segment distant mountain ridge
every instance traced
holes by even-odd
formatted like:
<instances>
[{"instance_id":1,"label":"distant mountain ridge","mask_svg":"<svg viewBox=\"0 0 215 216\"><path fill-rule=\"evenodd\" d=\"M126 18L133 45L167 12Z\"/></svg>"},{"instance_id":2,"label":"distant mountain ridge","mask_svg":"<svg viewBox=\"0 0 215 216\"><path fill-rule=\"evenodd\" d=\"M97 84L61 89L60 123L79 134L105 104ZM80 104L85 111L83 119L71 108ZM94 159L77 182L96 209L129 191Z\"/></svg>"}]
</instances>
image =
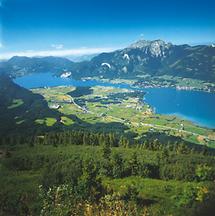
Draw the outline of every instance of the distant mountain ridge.
<instances>
[{"instance_id":1,"label":"distant mountain ridge","mask_svg":"<svg viewBox=\"0 0 215 216\"><path fill-rule=\"evenodd\" d=\"M46 72L61 73L62 70L68 70L72 72L72 76L75 78L90 76L98 76L104 78L136 78L145 75L157 76L162 75L167 75L198 79L211 82L215 82L215 47L207 45L189 46L191 45L174 45L161 40L155 40L151 41L145 40L139 40L126 48L112 52L100 54L88 61L78 62L73 62L65 58L50 57L40 58L14 57L7 62L1 64L0 69L5 70L13 75L37 72Z\"/></svg>"},{"instance_id":2,"label":"distant mountain ridge","mask_svg":"<svg viewBox=\"0 0 215 216\"><path fill-rule=\"evenodd\" d=\"M32 58L23 56L23 57L18 56L14 56L6 62L4 62L0 63L0 71L2 71L15 77L18 76L22 76L26 74L33 73L41 73L46 72L59 73L64 69L69 68L72 66L73 62L65 58L49 56L50 57L34 57Z\"/></svg>"},{"instance_id":3,"label":"distant mountain ridge","mask_svg":"<svg viewBox=\"0 0 215 216\"><path fill-rule=\"evenodd\" d=\"M181 45L174 45L170 43L167 43L161 40L149 41L141 40L124 49L109 53L104 53L95 57L89 62L80 63L73 66L76 73L87 75L91 74L96 76L99 75L108 78L133 78L144 75L168 75L205 80L215 82L215 49L213 46L201 45L197 46Z\"/></svg>"}]
</instances>

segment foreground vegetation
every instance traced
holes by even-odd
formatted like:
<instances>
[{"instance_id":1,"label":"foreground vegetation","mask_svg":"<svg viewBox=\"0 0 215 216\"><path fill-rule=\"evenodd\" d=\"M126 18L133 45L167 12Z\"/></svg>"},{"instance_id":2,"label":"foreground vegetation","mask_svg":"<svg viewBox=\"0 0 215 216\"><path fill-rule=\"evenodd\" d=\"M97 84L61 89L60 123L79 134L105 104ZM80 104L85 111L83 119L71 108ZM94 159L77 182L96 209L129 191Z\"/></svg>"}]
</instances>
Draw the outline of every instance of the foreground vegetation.
<instances>
[{"instance_id":1,"label":"foreground vegetation","mask_svg":"<svg viewBox=\"0 0 215 216\"><path fill-rule=\"evenodd\" d=\"M212 151L202 151L188 148L180 144L166 146L159 143L151 143L145 142L141 144L130 143L129 139L112 134L77 132L67 132L63 133L49 133L44 136L26 139L21 145L1 145L0 210L0 215L134 215L213 215L215 201L214 174L214 166L215 158Z\"/></svg>"},{"instance_id":2,"label":"foreground vegetation","mask_svg":"<svg viewBox=\"0 0 215 216\"><path fill-rule=\"evenodd\" d=\"M36 215L52 216L83 215L95 216L120 215L177 215L213 215L215 203L215 181L214 131L209 129L196 126L190 122L179 119L173 116L165 116L154 114L150 107L142 102L144 92L106 87L81 88L67 87L42 88L29 91L12 83L10 79L3 77L0 84L0 196L0 215Z\"/></svg>"}]
</instances>

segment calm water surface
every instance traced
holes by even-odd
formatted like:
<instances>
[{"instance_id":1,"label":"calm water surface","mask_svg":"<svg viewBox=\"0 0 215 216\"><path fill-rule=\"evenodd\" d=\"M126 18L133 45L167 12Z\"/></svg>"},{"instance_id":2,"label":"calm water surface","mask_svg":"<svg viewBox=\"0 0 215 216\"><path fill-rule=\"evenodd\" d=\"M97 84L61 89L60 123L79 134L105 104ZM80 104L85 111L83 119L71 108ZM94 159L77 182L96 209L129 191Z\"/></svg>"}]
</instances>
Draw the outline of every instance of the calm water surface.
<instances>
[{"instance_id":1,"label":"calm water surface","mask_svg":"<svg viewBox=\"0 0 215 216\"><path fill-rule=\"evenodd\" d=\"M168 88L155 88L145 89L143 88L141 89L147 92L144 99L148 104L154 108L156 113L174 115L179 116L185 119L190 120L200 125L212 128L215 128L215 94L211 93L192 91L179 90ZM49 73L43 73L41 74L32 74L17 78L14 81L21 86L30 89L30 88L47 87L59 86L63 85L70 86L94 86L98 85L105 86L111 86L121 88L133 89L127 84L119 84L105 83L101 81L90 80L84 81L65 78L56 77Z\"/></svg>"}]
</instances>

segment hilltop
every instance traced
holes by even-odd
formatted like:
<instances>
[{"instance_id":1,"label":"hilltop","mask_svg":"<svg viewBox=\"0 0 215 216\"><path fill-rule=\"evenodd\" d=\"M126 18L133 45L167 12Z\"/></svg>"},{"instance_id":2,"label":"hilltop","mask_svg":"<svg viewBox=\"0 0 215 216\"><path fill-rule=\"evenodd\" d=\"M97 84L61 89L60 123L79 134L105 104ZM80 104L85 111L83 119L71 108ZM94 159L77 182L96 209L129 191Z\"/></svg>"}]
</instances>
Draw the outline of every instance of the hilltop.
<instances>
[{"instance_id":1,"label":"hilltop","mask_svg":"<svg viewBox=\"0 0 215 216\"><path fill-rule=\"evenodd\" d=\"M14 57L7 61L0 64L0 69L14 76L18 76L30 73L49 72L60 74L64 71L71 71L74 78L89 77L95 76L99 77L112 79L117 78L138 79L145 76L161 76L166 75L176 77L197 79L209 82L215 82L215 67L214 69L215 61L214 57L215 55L215 48L211 45L205 45L191 46L186 44L182 45L176 45L160 40L155 40L151 41L145 40L140 40L123 49L108 53L102 53L94 57L90 61L73 62L65 58L53 57L34 58L22 57Z\"/></svg>"}]
</instances>

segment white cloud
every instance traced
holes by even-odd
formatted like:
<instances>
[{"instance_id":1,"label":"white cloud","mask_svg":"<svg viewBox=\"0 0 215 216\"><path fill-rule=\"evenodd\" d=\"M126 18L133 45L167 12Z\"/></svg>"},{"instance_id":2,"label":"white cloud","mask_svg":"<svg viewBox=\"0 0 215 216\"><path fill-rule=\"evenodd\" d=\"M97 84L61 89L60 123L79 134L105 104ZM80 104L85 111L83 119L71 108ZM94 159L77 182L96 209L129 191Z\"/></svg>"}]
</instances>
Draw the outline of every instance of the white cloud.
<instances>
[{"instance_id":1,"label":"white cloud","mask_svg":"<svg viewBox=\"0 0 215 216\"><path fill-rule=\"evenodd\" d=\"M57 49L63 49L64 45L62 44L51 44L51 47Z\"/></svg>"},{"instance_id":2,"label":"white cloud","mask_svg":"<svg viewBox=\"0 0 215 216\"><path fill-rule=\"evenodd\" d=\"M1 53L0 58L1 59L8 59L14 56L20 56L35 57L54 56L64 57L71 56L78 56L94 54L105 52L110 52L115 50L118 48L88 48L84 47L86 48L74 49L70 49L54 50L50 50L36 51L32 50L16 52L11 52Z\"/></svg>"}]
</instances>

